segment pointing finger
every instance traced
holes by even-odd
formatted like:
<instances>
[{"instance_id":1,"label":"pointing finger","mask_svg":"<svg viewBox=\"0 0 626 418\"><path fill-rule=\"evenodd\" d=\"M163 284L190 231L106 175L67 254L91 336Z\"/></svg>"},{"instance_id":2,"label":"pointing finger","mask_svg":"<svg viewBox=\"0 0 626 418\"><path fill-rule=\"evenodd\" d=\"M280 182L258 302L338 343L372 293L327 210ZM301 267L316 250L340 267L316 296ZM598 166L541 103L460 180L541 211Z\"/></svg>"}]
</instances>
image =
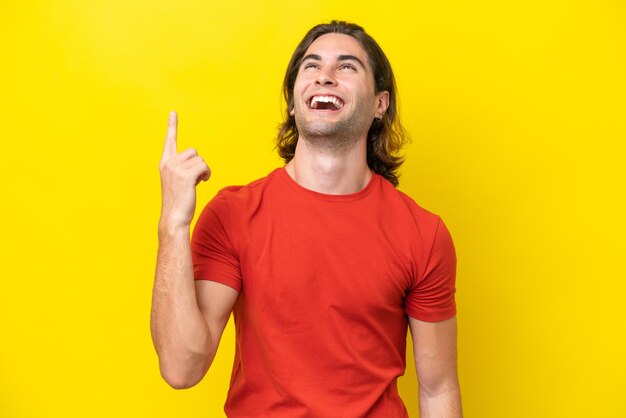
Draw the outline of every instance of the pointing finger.
<instances>
[{"instance_id":1,"label":"pointing finger","mask_svg":"<svg viewBox=\"0 0 626 418\"><path fill-rule=\"evenodd\" d=\"M163 160L169 159L177 154L177 126L178 120L177 115L175 111L171 111L168 120L168 125L166 137L164 146L163 155Z\"/></svg>"}]
</instances>

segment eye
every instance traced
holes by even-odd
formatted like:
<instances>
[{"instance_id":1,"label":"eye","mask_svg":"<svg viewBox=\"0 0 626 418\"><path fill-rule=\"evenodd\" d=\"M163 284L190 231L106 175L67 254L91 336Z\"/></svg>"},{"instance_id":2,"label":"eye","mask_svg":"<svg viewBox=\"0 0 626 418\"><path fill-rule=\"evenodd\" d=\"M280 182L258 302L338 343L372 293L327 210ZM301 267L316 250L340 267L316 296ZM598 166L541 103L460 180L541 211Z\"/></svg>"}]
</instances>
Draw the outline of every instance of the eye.
<instances>
[{"instance_id":1,"label":"eye","mask_svg":"<svg viewBox=\"0 0 626 418\"><path fill-rule=\"evenodd\" d=\"M313 62L307 62L303 67L303 69L315 68L319 68L319 65L317 63Z\"/></svg>"},{"instance_id":2,"label":"eye","mask_svg":"<svg viewBox=\"0 0 626 418\"><path fill-rule=\"evenodd\" d=\"M351 70L356 71L356 67L353 64L349 63L344 63L338 68L341 69L347 69Z\"/></svg>"}]
</instances>

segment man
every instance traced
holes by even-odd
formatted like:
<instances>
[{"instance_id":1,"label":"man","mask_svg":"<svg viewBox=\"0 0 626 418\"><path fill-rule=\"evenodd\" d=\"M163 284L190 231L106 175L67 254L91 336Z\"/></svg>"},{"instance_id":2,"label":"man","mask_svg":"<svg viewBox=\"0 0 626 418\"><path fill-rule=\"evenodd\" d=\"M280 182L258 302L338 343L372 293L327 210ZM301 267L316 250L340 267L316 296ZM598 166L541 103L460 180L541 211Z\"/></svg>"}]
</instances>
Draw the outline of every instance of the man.
<instances>
[{"instance_id":1,"label":"man","mask_svg":"<svg viewBox=\"0 0 626 418\"><path fill-rule=\"evenodd\" d=\"M333 21L310 30L292 55L283 86L287 103L286 118L278 137L278 150L288 164L249 185L224 188L205 208L199 218L190 243L189 236L195 205L195 185L211 176L208 167L192 148L176 153L176 114L171 113L161 166L163 201L151 325L162 376L174 388L186 388L199 383L209 368L232 310L237 336L236 354L225 411L229 417L407 417L407 412L397 392L396 378L404 373L407 325L411 329L419 387L419 403L422 417L461 417L461 403L456 367L455 274L456 260L452 241L443 221L394 188L401 159L395 155L402 145L404 134L396 118L396 92L392 70L379 45L357 25Z\"/></svg>"}]
</instances>

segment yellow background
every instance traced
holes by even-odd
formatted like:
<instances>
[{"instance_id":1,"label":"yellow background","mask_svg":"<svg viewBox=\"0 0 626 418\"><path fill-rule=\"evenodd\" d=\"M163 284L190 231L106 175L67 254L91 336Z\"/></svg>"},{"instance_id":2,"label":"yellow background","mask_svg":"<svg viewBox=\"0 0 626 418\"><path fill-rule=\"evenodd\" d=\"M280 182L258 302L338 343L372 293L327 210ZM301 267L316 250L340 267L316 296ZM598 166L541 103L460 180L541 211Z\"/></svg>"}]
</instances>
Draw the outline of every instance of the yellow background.
<instances>
[{"instance_id":1,"label":"yellow background","mask_svg":"<svg viewBox=\"0 0 626 418\"><path fill-rule=\"evenodd\" d=\"M289 57L307 28L336 17L360 23L384 47L395 69L401 98L401 117L413 137L400 185L423 206L441 215L453 233L458 253L459 369L466 417L625 417L625 229L624 178L626 127L626 6L621 0L539 1L293 1L111 1L57 1L1 2L0 16L1 147L0 417L220 417L226 394L234 346L232 327L227 329L215 364L201 384L187 391L173 391L161 380L148 328L160 200L158 167L169 109L180 114L179 149L195 146L213 168L213 178L199 187L199 208L224 185L248 183L280 164L272 145L281 114L280 85ZM411 360L399 386L412 416L417 417L416 379Z\"/></svg>"}]
</instances>

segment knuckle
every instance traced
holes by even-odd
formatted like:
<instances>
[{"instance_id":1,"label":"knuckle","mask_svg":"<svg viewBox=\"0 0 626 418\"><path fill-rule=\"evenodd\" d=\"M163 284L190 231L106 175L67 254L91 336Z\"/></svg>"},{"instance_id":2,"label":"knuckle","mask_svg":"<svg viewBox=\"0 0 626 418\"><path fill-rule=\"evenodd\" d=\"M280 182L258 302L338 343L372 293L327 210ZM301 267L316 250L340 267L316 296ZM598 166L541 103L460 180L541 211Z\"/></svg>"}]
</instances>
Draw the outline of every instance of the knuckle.
<instances>
[{"instance_id":1,"label":"knuckle","mask_svg":"<svg viewBox=\"0 0 626 418\"><path fill-rule=\"evenodd\" d=\"M177 165L177 166L173 168L175 174L179 176L184 176L185 172L186 172L185 167L184 167L181 165Z\"/></svg>"},{"instance_id":2,"label":"knuckle","mask_svg":"<svg viewBox=\"0 0 626 418\"><path fill-rule=\"evenodd\" d=\"M165 162L164 167L167 171L174 171L176 168L176 164L174 160L175 159L170 159Z\"/></svg>"}]
</instances>

